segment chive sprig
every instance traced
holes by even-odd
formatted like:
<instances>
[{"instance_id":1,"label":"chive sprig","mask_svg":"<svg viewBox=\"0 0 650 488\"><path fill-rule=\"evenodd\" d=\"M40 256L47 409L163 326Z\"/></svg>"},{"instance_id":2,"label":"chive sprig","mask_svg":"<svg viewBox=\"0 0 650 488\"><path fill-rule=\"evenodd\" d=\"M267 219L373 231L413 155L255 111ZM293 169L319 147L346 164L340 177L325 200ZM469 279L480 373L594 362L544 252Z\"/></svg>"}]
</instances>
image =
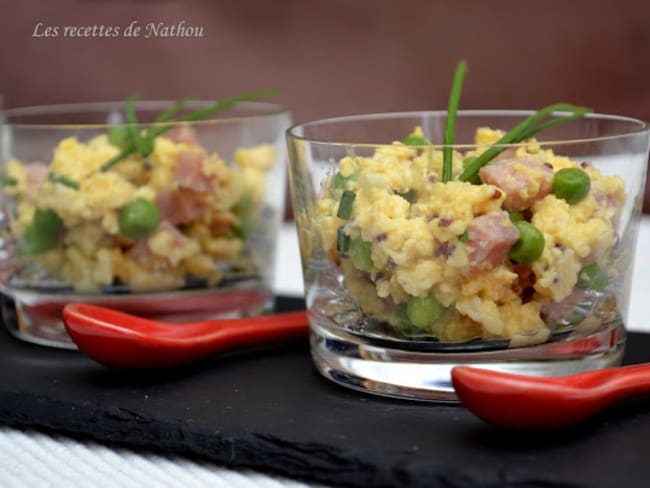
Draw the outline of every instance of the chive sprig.
<instances>
[{"instance_id":1,"label":"chive sprig","mask_svg":"<svg viewBox=\"0 0 650 488\"><path fill-rule=\"evenodd\" d=\"M147 157L153 151L155 138L175 127L177 123L184 122L198 121L216 113L229 109L241 102L260 100L272 96L275 92L271 90L261 90L238 95L212 104L185 115L175 120L171 120L179 111L185 107L190 100L186 98L176 102L164 111L149 125L143 130L139 128L135 110L135 103L139 96L136 92L125 100L125 117L127 125L114 127L108 131L109 141L121 150L118 154L104 163L100 169L104 172L130 155L136 153L143 157Z\"/></svg>"},{"instance_id":2,"label":"chive sprig","mask_svg":"<svg viewBox=\"0 0 650 488\"><path fill-rule=\"evenodd\" d=\"M553 126L579 118L592 111L592 109L565 103L557 103L542 108L506 133L493 145L477 157L467 158L464 163L464 168L458 179L462 181L480 184L479 170L506 149L508 145L519 143L531 138L538 133ZM456 118L465 75L467 68L466 60L461 60L456 67L449 99L444 138L443 157L442 182L449 182L452 178L452 170L453 148Z\"/></svg>"},{"instance_id":3,"label":"chive sprig","mask_svg":"<svg viewBox=\"0 0 650 488\"><path fill-rule=\"evenodd\" d=\"M447 115L444 138L443 157L443 163L442 182L449 182L452 178L452 168L453 148L456 117L465 74L467 69L467 64L465 60L461 60L456 67L449 99Z\"/></svg>"},{"instance_id":4,"label":"chive sprig","mask_svg":"<svg viewBox=\"0 0 650 488\"><path fill-rule=\"evenodd\" d=\"M480 169L506 149L506 145L519 143L529 139L541 131L553 126L572 120L579 118L592 111L592 109L564 103L560 103L547 106L539 110L506 133L493 145L480 155L468 162L463 171L459 176L460 181L476 183L480 183L478 174ZM550 120L542 121L550 116ZM560 112L564 115L555 115Z\"/></svg>"}]
</instances>

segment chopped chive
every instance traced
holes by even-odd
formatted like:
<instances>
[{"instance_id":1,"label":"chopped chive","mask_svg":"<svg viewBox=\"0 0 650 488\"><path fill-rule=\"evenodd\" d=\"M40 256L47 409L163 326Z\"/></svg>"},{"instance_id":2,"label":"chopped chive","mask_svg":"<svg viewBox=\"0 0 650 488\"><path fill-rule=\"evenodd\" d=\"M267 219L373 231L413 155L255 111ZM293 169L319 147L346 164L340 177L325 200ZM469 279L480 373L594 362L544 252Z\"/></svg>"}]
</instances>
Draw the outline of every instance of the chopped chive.
<instances>
[{"instance_id":1,"label":"chopped chive","mask_svg":"<svg viewBox=\"0 0 650 488\"><path fill-rule=\"evenodd\" d=\"M48 175L48 180L54 183L58 183L73 189L77 190L80 188L78 183L71 179L53 172L49 172Z\"/></svg>"},{"instance_id":2,"label":"chopped chive","mask_svg":"<svg viewBox=\"0 0 650 488\"><path fill-rule=\"evenodd\" d=\"M344 190L340 201L337 216L339 218L346 220L350 218L354 201L357 195L353 192L348 190Z\"/></svg>"},{"instance_id":3,"label":"chopped chive","mask_svg":"<svg viewBox=\"0 0 650 488\"><path fill-rule=\"evenodd\" d=\"M416 195L416 191L413 189L411 189L406 192L402 193L395 193L398 195L403 198L410 203L412 203L415 199Z\"/></svg>"},{"instance_id":4,"label":"chopped chive","mask_svg":"<svg viewBox=\"0 0 650 488\"><path fill-rule=\"evenodd\" d=\"M253 198L250 192L246 192L235 204L232 209L239 217L248 215L253 206Z\"/></svg>"},{"instance_id":5,"label":"chopped chive","mask_svg":"<svg viewBox=\"0 0 650 488\"><path fill-rule=\"evenodd\" d=\"M248 237L253 231L257 222L252 217L248 216L242 216L238 224L234 226L233 231L234 235L239 238L244 239Z\"/></svg>"},{"instance_id":6,"label":"chopped chive","mask_svg":"<svg viewBox=\"0 0 650 488\"><path fill-rule=\"evenodd\" d=\"M337 251L342 253L348 251L350 244L350 236L346 234L343 227L339 227L337 230L337 236L336 245Z\"/></svg>"},{"instance_id":7,"label":"chopped chive","mask_svg":"<svg viewBox=\"0 0 650 488\"><path fill-rule=\"evenodd\" d=\"M373 263L371 255L372 251L372 243L364 241L360 238L356 238L351 241L350 246L350 251L352 262L357 269L368 272L372 269Z\"/></svg>"},{"instance_id":8,"label":"chopped chive","mask_svg":"<svg viewBox=\"0 0 650 488\"><path fill-rule=\"evenodd\" d=\"M352 174L346 177L342 176L340 172L337 172L334 176L331 181L331 186L333 190L344 190L348 184L353 182L357 180L357 174Z\"/></svg>"},{"instance_id":9,"label":"chopped chive","mask_svg":"<svg viewBox=\"0 0 650 488\"><path fill-rule=\"evenodd\" d=\"M467 242L469 238L468 232L466 229L458 238L460 242Z\"/></svg>"},{"instance_id":10,"label":"chopped chive","mask_svg":"<svg viewBox=\"0 0 650 488\"><path fill-rule=\"evenodd\" d=\"M332 188L336 190L343 190L345 187L345 179L341 174L340 172L337 172L334 176L332 180Z\"/></svg>"},{"instance_id":11,"label":"chopped chive","mask_svg":"<svg viewBox=\"0 0 650 488\"><path fill-rule=\"evenodd\" d=\"M442 182L447 182L451 180L452 176L452 163L453 149L452 145L454 141L455 123L465 74L467 67L467 62L463 60L458 63L455 71L449 100L444 138L443 157L443 165Z\"/></svg>"}]
</instances>

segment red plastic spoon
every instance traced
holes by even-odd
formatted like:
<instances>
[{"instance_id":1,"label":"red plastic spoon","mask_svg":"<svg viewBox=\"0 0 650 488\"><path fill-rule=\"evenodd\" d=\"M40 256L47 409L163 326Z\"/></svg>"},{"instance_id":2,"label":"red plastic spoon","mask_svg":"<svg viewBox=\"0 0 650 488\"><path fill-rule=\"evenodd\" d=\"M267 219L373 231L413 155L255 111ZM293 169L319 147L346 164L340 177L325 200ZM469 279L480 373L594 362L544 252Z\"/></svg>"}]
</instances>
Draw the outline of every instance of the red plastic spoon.
<instances>
[{"instance_id":1,"label":"red plastic spoon","mask_svg":"<svg viewBox=\"0 0 650 488\"><path fill-rule=\"evenodd\" d=\"M306 338L309 331L307 313L303 311L236 319L210 320L185 324L160 322L142 318L99 306L78 303L66 305L63 310L63 318L67 332L82 352L96 361L112 367L135 369L148 369L173 366L201 359L218 352Z\"/></svg>"},{"instance_id":2,"label":"red plastic spoon","mask_svg":"<svg viewBox=\"0 0 650 488\"><path fill-rule=\"evenodd\" d=\"M500 427L527 430L539 430L564 428L585 420L618 400L638 394L650 392L650 363L591 371L563 377L533 377L463 366L452 368L452 382L458 397L469 410L487 422Z\"/></svg>"}]
</instances>

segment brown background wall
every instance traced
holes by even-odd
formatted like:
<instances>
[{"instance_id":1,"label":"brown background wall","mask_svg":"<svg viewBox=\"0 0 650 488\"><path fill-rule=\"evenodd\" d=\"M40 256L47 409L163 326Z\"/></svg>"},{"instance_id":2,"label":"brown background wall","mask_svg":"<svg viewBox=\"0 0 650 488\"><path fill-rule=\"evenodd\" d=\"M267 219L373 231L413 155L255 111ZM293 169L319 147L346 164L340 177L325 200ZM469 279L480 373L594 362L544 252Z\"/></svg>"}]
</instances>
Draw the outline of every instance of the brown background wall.
<instances>
[{"instance_id":1,"label":"brown background wall","mask_svg":"<svg viewBox=\"0 0 650 488\"><path fill-rule=\"evenodd\" d=\"M239 0L235 1L167 0L84 0L18 1L0 0L0 90L7 106L98 100L119 99L138 89L146 98L223 97L265 86L281 90L276 100L292 108L295 122L326 116L377 111L445 108L453 65L461 58L467 59L470 67L461 103L464 108L536 108L559 100L594 107L597 111L617 113L650 120L650 3L646 0L611 1L599 0L547 0L539 3L522 0L401 0ZM105 38L64 38L63 26L118 26L123 31L131 21L176 24L183 20L190 26L203 27L202 38ZM59 26L58 38L32 37L38 21L44 26ZM650 210L650 192L646 192L646 210Z\"/></svg>"}]
</instances>

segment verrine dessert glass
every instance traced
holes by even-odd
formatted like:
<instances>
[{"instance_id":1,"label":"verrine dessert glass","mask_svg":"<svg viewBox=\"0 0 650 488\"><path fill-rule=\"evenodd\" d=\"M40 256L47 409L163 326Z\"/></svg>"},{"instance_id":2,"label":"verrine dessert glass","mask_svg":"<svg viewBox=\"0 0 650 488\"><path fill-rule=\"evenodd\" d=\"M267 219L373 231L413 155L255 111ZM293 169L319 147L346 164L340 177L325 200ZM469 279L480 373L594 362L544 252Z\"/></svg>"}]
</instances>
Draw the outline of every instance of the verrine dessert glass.
<instances>
[{"instance_id":1,"label":"verrine dessert glass","mask_svg":"<svg viewBox=\"0 0 650 488\"><path fill-rule=\"evenodd\" d=\"M144 100L133 105L138 125L128 124L124 103L96 103L11 109L0 113L0 199L0 286L3 301L2 318L12 333L23 339L45 345L74 348L61 322L61 309L68 302L90 302L172 322L263 313L273 307L273 267L277 233L284 211L286 171L286 146L283 135L292 120L286 108L271 103L245 102L195 122L154 122L158 116L177 104ZM210 106L211 102L186 102L177 114L178 118Z\"/></svg>"},{"instance_id":2,"label":"verrine dessert glass","mask_svg":"<svg viewBox=\"0 0 650 488\"><path fill-rule=\"evenodd\" d=\"M311 324L311 351L316 367L324 376L346 386L383 395L428 400L455 401L449 373L455 365L468 365L532 375L553 376L618 365L622 358L633 261L648 160L649 130L647 123L624 117L594 114L547 129L517 145L495 146L500 137L532 113L522 111L459 111L450 177L443 182L443 139L447 112L414 112L351 116L315 121L292 127L287 133L292 197L299 236L306 300ZM472 163L490 148L498 154L472 175Z\"/></svg>"}]
</instances>

